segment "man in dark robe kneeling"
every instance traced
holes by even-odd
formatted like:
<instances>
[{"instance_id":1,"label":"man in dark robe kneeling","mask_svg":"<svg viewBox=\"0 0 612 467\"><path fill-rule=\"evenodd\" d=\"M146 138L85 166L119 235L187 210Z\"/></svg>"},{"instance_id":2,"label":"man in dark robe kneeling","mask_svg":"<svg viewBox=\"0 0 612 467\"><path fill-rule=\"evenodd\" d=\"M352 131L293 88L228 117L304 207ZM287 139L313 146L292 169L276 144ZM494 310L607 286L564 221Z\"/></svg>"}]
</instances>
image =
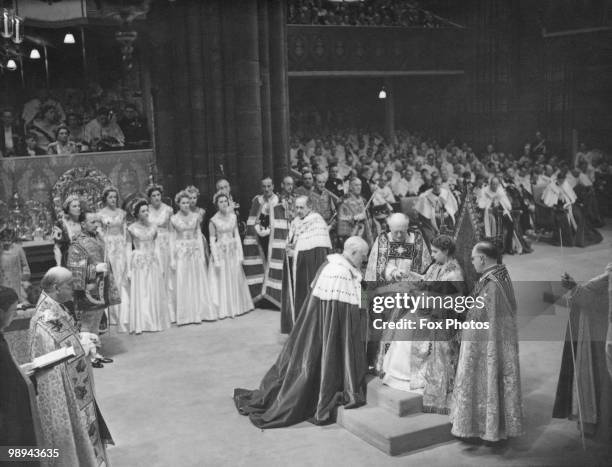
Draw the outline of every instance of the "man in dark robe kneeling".
<instances>
[{"instance_id":1,"label":"man in dark robe kneeling","mask_svg":"<svg viewBox=\"0 0 612 467\"><path fill-rule=\"evenodd\" d=\"M300 312L297 320L276 362L265 375L258 390L234 389L234 400L239 413L248 416L253 424L260 428L273 428L287 426L308 420L318 424L334 421L337 406L344 405L346 409L365 405L367 314L361 308L361 279L360 266L367 257L368 251L367 243L360 237L349 237L344 244L343 253L329 255L326 263L321 266L314 281L313 286Z\"/></svg>"}]
</instances>

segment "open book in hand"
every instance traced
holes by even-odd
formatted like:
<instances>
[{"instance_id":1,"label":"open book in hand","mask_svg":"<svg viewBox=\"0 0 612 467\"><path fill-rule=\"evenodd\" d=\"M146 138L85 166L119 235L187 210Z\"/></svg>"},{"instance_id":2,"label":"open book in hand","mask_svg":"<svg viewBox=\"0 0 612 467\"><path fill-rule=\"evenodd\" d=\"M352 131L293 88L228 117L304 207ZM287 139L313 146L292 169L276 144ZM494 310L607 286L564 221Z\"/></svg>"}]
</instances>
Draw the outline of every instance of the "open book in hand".
<instances>
[{"instance_id":1,"label":"open book in hand","mask_svg":"<svg viewBox=\"0 0 612 467\"><path fill-rule=\"evenodd\" d=\"M50 368L55 366L68 360L76 355L74 348L71 346L63 347L51 352L40 356L36 358L32 361L33 370L44 369Z\"/></svg>"}]
</instances>

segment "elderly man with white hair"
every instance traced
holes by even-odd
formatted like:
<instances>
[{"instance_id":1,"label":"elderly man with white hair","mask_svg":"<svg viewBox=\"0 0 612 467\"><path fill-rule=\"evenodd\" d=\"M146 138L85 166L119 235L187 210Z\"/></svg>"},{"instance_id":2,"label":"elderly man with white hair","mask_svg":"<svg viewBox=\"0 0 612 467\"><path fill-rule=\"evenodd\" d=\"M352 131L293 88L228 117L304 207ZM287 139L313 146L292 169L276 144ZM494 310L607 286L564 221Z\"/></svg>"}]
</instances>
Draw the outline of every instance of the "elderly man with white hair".
<instances>
[{"instance_id":1,"label":"elderly man with white hair","mask_svg":"<svg viewBox=\"0 0 612 467\"><path fill-rule=\"evenodd\" d=\"M405 281L419 281L432 261L430 251L424 240L422 233L416 228L410 228L409 218L402 213L394 213L386 220L390 231L379 235L373 245L369 257L365 276L365 280L378 286ZM377 365L379 370L385 353L385 346L380 346L377 339L371 339L368 348L368 359L371 366Z\"/></svg>"},{"instance_id":2,"label":"elderly man with white hair","mask_svg":"<svg viewBox=\"0 0 612 467\"><path fill-rule=\"evenodd\" d=\"M367 315L361 308L361 264L367 257L368 245L361 237L353 236L345 240L343 254L331 254L319 270L300 314L276 362L266 374L257 390L234 389L234 401L239 412L250 417L251 422L260 428L273 428L292 425L307 420L317 423L325 423L333 419L334 409L339 405L354 408L365 404L365 389L367 366L365 347L367 323Z\"/></svg>"},{"instance_id":3,"label":"elderly man with white hair","mask_svg":"<svg viewBox=\"0 0 612 467\"><path fill-rule=\"evenodd\" d=\"M321 215L313 210L312 201L308 196L299 196L296 200L296 209L297 215L291 223L287 241L287 259L283 272L283 281L281 315L281 333L288 334L291 330L299 315L300 309L310 290L310 286L319 268L325 261L332 247L327 223Z\"/></svg>"},{"instance_id":4,"label":"elderly man with white hair","mask_svg":"<svg viewBox=\"0 0 612 467\"><path fill-rule=\"evenodd\" d=\"M88 356L89 349L85 349L81 344L78 331L64 304L73 298L73 277L71 271L62 267L53 267L42 277L41 286L43 291L37 305L36 311L30 323L31 360L65 347L72 347L76 355L61 363L36 373L37 393L37 401L40 413L44 445L58 449L60 456L56 458L46 458L49 466L67 466L96 467L109 465L105 445L113 442L97 404L93 384L93 374Z\"/></svg>"},{"instance_id":5,"label":"elderly man with white hair","mask_svg":"<svg viewBox=\"0 0 612 467\"><path fill-rule=\"evenodd\" d=\"M410 272L415 272L422 275L431 262L431 256L422 234L417 228L410 228L409 219L404 213L395 213L388 217L387 222L390 231L386 233L381 233L377 238L370 253L365 278L368 281L381 283L386 282L395 282L410 278Z\"/></svg>"}]
</instances>

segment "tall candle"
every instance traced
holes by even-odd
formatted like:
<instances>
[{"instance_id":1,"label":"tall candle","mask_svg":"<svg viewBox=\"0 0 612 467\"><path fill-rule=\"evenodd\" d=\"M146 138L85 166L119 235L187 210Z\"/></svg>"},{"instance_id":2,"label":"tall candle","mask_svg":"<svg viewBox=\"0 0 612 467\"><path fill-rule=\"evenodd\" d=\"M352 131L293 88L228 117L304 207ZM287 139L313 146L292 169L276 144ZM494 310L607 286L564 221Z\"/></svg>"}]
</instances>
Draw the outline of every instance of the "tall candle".
<instances>
[{"instance_id":1,"label":"tall candle","mask_svg":"<svg viewBox=\"0 0 612 467\"><path fill-rule=\"evenodd\" d=\"M14 18L14 27L13 42L17 44L20 44L23 40L22 28L22 24L23 20L20 17L16 16Z\"/></svg>"},{"instance_id":2,"label":"tall candle","mask_svg":"<svg viewBox=\"0 0 612 467\"><path fill-rule=\"evenodd\" d=\"M11 19L8 10L4 9L2 13L2 29L1 33L2 37L7 38L9 38L12 34L11 27L10 29L11 23Z\"/></svg>"}]
</instances>

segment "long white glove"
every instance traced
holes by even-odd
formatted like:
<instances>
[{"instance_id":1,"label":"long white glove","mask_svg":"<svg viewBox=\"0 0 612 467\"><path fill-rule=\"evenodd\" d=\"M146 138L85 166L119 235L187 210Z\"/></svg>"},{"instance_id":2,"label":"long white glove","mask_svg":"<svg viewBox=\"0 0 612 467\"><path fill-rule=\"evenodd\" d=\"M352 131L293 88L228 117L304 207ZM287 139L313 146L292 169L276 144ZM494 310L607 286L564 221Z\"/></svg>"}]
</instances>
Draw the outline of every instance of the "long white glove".
<instances>
[{"instance_id":1,"label":"long white glove","mask_svg":"<svg viewBox=\"0 0 612 467\"><path fill-rule=\"evenodd\" d=\"M79 333L79 339L82 346L85 352L85 355L89 355L94 356L97 354L97 347L100 343L98 336L92 333L84 332Z\"/></svg>"}]
</instances>

